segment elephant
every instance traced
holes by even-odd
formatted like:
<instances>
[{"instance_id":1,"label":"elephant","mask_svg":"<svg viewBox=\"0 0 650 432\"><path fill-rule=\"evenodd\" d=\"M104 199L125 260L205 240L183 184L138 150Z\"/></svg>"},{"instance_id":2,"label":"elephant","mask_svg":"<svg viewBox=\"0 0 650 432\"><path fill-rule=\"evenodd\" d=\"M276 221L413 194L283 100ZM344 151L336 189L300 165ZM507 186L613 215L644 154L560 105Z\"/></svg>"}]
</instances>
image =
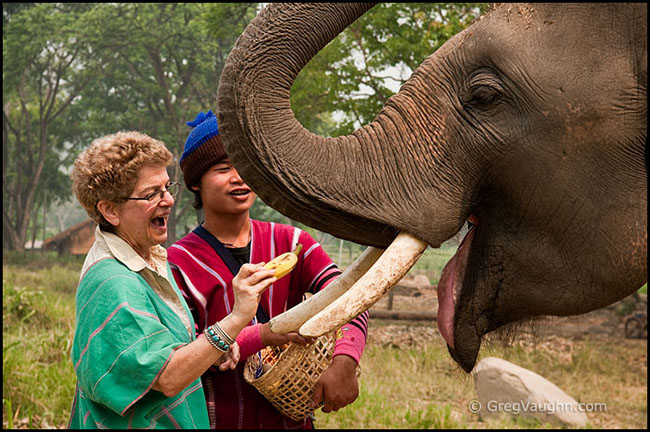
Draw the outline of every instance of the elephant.
<instances>
[{"instance_id":1,"label":"elephant","mask_svg":"<svg viewBox=\"0 0 650 432\"><path fill-rule=\"evenodd\" d=\"M437 248L467 224L469 231L443 271L438 287L438 325L452 359L468 373L473 369L485 334L539 317L577 315L605 307L637 291L647 280L647 4L498 4L424 60L369 124L363 125L348 136L323 137L310 132L297 121L290 107L290 89L298 73L318 51L374 4L268 4L240 35L225 64L218 87L216 112L226 152L244 180L265 203L294 220L346 240L369 246L377 265L396 240L414 243L408 258L386 258L379 267L411 265L426 247ZM370 306L395 280L377 293L372 286L398 270L392 267L368 283L342 286L314 317L300 320L302 335L322 334L326 329L307 326L321 316L320 324L344 321Z\"/></svg>"}]
</instances>

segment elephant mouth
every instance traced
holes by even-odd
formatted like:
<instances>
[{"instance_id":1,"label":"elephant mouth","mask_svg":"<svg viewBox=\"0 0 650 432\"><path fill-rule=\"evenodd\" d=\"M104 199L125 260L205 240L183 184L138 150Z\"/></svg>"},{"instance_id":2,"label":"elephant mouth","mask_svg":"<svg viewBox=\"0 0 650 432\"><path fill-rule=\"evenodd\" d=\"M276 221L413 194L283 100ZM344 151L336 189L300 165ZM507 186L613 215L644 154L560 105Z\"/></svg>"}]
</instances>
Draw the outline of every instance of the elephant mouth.
<instances>
[{"instance_id":1,"label":"elephant mouth","mask_svg":"<svg viewBox=\"0 0 650 432\"><path fill-rule=\"evenodd\" d=\"M462 289L462 283L465 277L469 253L478 221L476 217L472 215L468 220L469 229L460 243L456 252L443 269L437 288L438 305L437 320L439 330L444 339L451 350L455 351L457 342L461 343L464 341L456 341L455 327L457 306ZM466 364L465 360L459 363Z\"/></svg>"}]
</instances>

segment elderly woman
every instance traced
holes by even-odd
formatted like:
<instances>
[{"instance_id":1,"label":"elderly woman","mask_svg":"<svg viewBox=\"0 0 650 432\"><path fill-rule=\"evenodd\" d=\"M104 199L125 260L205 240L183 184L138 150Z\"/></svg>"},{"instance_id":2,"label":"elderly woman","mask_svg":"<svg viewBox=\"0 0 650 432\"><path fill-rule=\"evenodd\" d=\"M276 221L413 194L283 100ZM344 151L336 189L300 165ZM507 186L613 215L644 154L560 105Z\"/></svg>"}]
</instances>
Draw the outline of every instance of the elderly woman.
<instances>
[{"instance_id":1,"label":"elderly woman","mask_svg":"<svg viewBox=\"0 0 650 432\"><path fill-rule=\"evenodd\" d=\"M72 174L73 188L78 200L98 225L95 235L96 239L84 262L76 297L76 327L72 351L72 358L77 381L69 428L210 428L200 376L212 365L221 363L220 368L234 367L239 355L234 339L255 315L261 293L276 280L272 270L265 270L261 264L243 266L235 279L232 311L223 319L213 324L197 337L192 316L174 281L166 257L166 251L160 244L167 240L167 220L179 185L171 182L165 169L172 161L172 156L163 143L138 132L122 132L95 140L75 162Z\"/></svg>"}]
</instances>

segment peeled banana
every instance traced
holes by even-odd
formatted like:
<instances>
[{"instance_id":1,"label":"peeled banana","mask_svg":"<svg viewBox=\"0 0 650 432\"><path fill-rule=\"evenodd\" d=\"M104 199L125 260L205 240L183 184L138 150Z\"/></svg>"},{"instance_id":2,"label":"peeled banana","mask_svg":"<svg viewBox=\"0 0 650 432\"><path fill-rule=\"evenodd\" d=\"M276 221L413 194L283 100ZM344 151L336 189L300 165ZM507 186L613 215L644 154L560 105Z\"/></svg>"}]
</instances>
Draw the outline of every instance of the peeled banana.
<instances>
[{"instance_id":1,"label":"peeled banana","mask_svg":"<svg viewBox=\"0 0 650 432\"><path fill-rule=\"evenodd\" d=\"M264 269L275 269L275 276L278 280L285 276L293 270L296 265L298 261L298 255L302 249L302 244L298 243L293 251L281 254L264 265Z\"/></svg>"}]
</instances>

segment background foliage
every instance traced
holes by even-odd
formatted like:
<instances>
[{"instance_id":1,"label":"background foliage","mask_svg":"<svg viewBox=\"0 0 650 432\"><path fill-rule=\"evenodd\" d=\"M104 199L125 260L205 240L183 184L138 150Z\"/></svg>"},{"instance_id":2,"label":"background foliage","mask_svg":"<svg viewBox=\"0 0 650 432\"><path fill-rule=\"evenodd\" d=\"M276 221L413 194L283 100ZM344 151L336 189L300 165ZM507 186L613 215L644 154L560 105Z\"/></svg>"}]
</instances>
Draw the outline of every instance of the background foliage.
<instances>
[{"instance_id":1,"label":"background foliage","mask_svg":"<svg viewBox=\"0 0 650 432\"><path fill-rule=\"evenodd\" d=\"M357 128L372 121L389 98L410 76L417 66L452 36L466 27L489 7L487 3L380 3L349 26L335 39L316 55L298 76L292 90L291 100L293 110L298 120L308 129L322 134L347 135Z\"/></svg>"}]
</instances>

